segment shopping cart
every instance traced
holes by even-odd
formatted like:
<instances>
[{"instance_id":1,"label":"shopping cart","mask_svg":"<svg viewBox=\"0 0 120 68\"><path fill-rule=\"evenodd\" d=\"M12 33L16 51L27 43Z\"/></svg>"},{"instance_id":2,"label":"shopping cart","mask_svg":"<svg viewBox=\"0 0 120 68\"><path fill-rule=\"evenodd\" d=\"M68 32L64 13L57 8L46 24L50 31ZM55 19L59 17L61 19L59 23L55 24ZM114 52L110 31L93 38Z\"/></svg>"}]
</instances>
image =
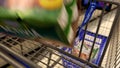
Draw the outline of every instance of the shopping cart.
<instances>
[{"instance_id":1,"label":"shopping cart","mask_svg":"<svg viewBox=\"0 0 120 68\"><path fill-rule=\"evenodd\" d=\"M82 32L83 34L81 42L81 47L79 51L79 54L75 55L73 49L74 48L60 47L55 47L51 45L42 44L34 41L23 39L13 36L2 33L0 33L0 57L2 58L3 62L0 62L0 65L4 67L3 68L7 67L2 65L2 64L15 67L20 68L102 68L100 67L109 68L119 68L120 66L120 62L118 59L120 58L119 55L120 51L119 50L119 38L120 36L118 30L119 32L120 18L120 5L119 3L120 1L117 2L117 0L115 1L109 1L105 0L100 2L108 3L112 4L113 8L112 9L110 12L106 12L104 7L102 10L96 10L93 15L89 22L82 28L84 32ZM98 40L100 41L101 40L97 38L100 37L104 37L104 47L98 64L92 63L90 60L90 58L94 49L94 47L97 39ZM81 58L80 57L80 53L82 53L83 42L84 43L86 39L87 38L91 40L92 40L92 46L90 51L89 60L84 60ZM83 20L84 16L82 13L79 19L79 26ZM90 34L88 35L94 34L94 36L93 41L90 37L86 37L88 34ZM106 57L107 55L107 59ZM107 53L108 52L110 53Z\"/></svg>"}]
</instances>

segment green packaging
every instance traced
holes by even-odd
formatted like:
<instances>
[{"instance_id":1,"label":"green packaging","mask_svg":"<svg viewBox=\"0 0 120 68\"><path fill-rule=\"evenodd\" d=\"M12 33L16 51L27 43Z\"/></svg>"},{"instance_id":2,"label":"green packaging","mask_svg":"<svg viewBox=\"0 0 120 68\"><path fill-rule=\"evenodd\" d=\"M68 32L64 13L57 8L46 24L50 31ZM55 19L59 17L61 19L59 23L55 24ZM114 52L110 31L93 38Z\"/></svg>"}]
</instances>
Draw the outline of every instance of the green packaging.
<instances>
[{"instance_id":1,"label":"green packaging","mask_svg":"<svg viewBox=\"0 0 120 68\"><path fill-rule=\"evenodd\" d=\"M19 17L24 21L25 21L25 23L31 27L36 31L39 33L37 34L42 34L40 35L48 38L52 38L56 40L57 38L57 40L61 40L63 42L67 44L71 43L73 39L73 31L71 25L71 20L67 12L66 11L65 6L64 8L64 4L63 7L60 8L55 10L46 10L42 8L37 8L37 7L32 10L29 10L25 12L18 12Z\"/></svg>"},{"instance_id":2,"label":"green packaging","mask_svg":"<svg viewBox=\"0 0 120 68\"><path fill-rule=\"evenodd\" d=\"M31 9L29 9L25 11L17 10L14 12L10 13L11 14L13 13L13 16L11 15L12 16L8 15L10 16L5 15L5 17L1 16L0 23L0 27L3 29L0 31L6 32L10 34L13 34L17 36L29 39L34 39L40 37L42 37L55 40L60 41L66 44L70 44L72 42L74 35L71 25L71 21L70 17L67 12L64 6L64 4L61 8L54 10L47 10L39 7L35 7ZM7 12L12 10L5 9L8 10ZM17 20L20 18L22 20ZM14 16L15 14L16 16L16 17ZM3 10L5 11L4 8ZM1 13L1 9L0 11ZM10 18L7 18L8 17Z\"/></svg>"},{"instance_id":3,"label":"green packaging","mask_svg":"<svg viewBox=\"0 0 120 68\"><path fill-rule=\"evenodd\" d=\"M12 20L17 18L17 15L15 11L8 8L6 4L6 1L8 0L0 0L0 19L12 19Z\"/></svg>"},{"instance_id":4,"label":"green packaging","mask_svg":"<svg viewBox=\"0 0 120 68\"><path fill-rule=\"evenodd\" d=\"M31 31L29 29L25 24L20 23L15 20L9 20L5 19L7 20L0 19L0 32L4 32L7 33L18 36L25 38L30 37L34 37L34 33Z\"/></svg>"},{"instance_id":5,"label":"green packaging","mask_svg":"<svg viewBox=\"0 0 120 68\"><path fill-rule=\"evenodd\" d=\"M76 21L78 17L78 9L76 0L64 0L64 2L66 9L68 13L71 18L72 22Z\"/></svg>"}]
</instances>

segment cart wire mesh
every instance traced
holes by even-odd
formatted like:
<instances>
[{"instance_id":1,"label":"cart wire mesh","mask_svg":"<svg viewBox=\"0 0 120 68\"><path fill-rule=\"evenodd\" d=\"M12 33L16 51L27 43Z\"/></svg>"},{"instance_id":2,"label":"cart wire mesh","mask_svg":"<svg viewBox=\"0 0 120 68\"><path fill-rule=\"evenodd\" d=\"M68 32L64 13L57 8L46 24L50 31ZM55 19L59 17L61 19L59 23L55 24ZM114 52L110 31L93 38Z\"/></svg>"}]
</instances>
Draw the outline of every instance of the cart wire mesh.
<instances>
[{"instance_id":1,"label":"cart wire mesh","mask_svg":"<svg viewBox=\"0 0 120 68\"><path fill-rule=\"evenodd\" d=\"M120 32L119 34L120 29L119 25L120 27L120 21L119 19L117 23L116 23L114 28L113 29L112 35L110 41L109 45L108 43L108 48L106 53L106 57L105 55L103 62L107 62L102 64L105 66L103 67L108 68L119 68L120 66L120 59L119 61L120 57L120 48L119 50L120 46L120 38L119 40L120 36ZM119 18L120 20L120 17ZM106 60L105 61L105 59L106 59Z\"/></svg>"},{"instance_id":2,"label":"cart wire mesh","mask_svg":"<svg viewBox=\"0 0 120 68\"><path fill-rule=\"evenodd\" d=\"M39 43L28 40L24 40L16 37L10 36L3 34L5 35L1 34L4 35L0 38L1 40L0 42L11 49L15 52L16 52L26 57L30 60L39 65L43 67L41 68L47 68L45 67L51 68L55 68L57 67L64 68L64 64L63 66L61 58L63 58L74 64L79 65L81 67L85 66L84 65L80 65L80 64L73 61L72 60L62 56L60 55L62 54L58 53L58 51L49 47L48 47L45 45L39 44Z\"/></svg>"},{"instance_id":3,"label":"cart wire mesh","mask_svg":"<svg viewBox=\"0 0 120 68\"><path fill-rule=\"evenodd\" d=\"M75 55L73 51L73 50L71 50L72 52L71 53L67 53L67 52L60 49L58 49L62 47L57 47L59 48L49 45L41 44L37 42L29 40L23 39L13 36L2 33L0 33L0 48L4 48L3 47L10 49L10 53L11 51L11 50L20 55L25 57L36 65L36 64L41 68L67 68L74 67L70 64L72 63L77 68L90 68L88 67L97 68L103 67L106 68L119 68L120 66L120 62L119 57L120 59L119 52L120 54L119 48L120 50L119 43L119 29L120 21L118 21L119 17L120 8L119 5L115 5L117 0L113 2L114 1L107 1L107 0L104 2L108 2L112 4L113 4L112 9L110 12L106 12L103 8L103 10L96 10L93 15L88 24L87 23L83 29L84 31L85 29L84 36L84 37L82 41L81 42L81 46L79 50L79 53ZM101 41L100 39L97 39L98 35L101 35L107 37L106 46L105 46L101 56L100 62L98 65L92 64L90 60L92 52L94 48L96 42ZM82 48L85 41L85 38L87 38L93 41L89 56L88 58L90 58L87 60L83 60L81 57L80 59L80 55L82 52ZM95 34L95 36L94 38L88 37L86 31L89 31ZM83 20L84 16L84 15L81 14L79 18L79 26ZM64 64L62 59L67 60L68 66L67 66ZM2 63L1 61L0 64L2 67L3 63L8 64L7 62L3 61ZM0 49L3 50L4 52L4 49ZM119 0L118 2L120 2ZM1 58L0 60L2 60ZM6 50L5 51L6 53Z\"/></svg>"}]
</instances>

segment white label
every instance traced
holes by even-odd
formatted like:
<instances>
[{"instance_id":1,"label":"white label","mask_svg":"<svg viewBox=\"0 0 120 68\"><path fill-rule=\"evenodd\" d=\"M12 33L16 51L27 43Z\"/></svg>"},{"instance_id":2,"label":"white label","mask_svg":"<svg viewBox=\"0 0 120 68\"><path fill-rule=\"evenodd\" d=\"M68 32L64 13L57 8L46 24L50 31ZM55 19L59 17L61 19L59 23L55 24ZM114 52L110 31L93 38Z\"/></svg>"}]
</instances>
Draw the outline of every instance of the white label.
<instances>
[{"instance_id":1,"label":"white label","mask_svg":"<svg viewBox=\"0 0 120 68\"><path fill-rule=\"evenodd\" d=\"M58 18L58 22L61 28L64 30L68 23L68 15L66 10L64 6L63 7L61 11L60 17Z\"/></svg>"},{"instance_id":2,"label":"white label","mask_svg":"<svg viewBox=\"0 0 120 68\"><path fill-rule=\"evenodd\" d=\"M72 42L74 37L74 33L72 27L70 27L70 30L68 34L68 41L71 43Z\"/></svg>"},{"instance_id":3,"label":"white label","mask_svg":"<svg viewBox=\"0 0 120 68\"><path fill-rule=\"evenodd\" d=\"M94 39L95 37L89 35L85 35L85 39L92 41L94 41ZM102 43L102 39L96 38L96 43L100 43L98 44Z\"/></svg>"},{"instance_id":4,"label":"white label","mask_svg":"<svg viewBox=\"0 0 120 68\"><path fill-rule=\"evenodd\" d=\"M74 1L72 0L64 0L64 4L66 5L72 3Z\"/></svg>"},{"instance_id":5,"label":"white label","mask_svg":"<svg viewBox=\"0 0 120 68\"><path fill-rule=\"evenodd\" d=\"M73 13L72 20L72 22L77 20L78 16L78 9L76 4L74 4L71 8Z\"/></svg>"}]
</instances>

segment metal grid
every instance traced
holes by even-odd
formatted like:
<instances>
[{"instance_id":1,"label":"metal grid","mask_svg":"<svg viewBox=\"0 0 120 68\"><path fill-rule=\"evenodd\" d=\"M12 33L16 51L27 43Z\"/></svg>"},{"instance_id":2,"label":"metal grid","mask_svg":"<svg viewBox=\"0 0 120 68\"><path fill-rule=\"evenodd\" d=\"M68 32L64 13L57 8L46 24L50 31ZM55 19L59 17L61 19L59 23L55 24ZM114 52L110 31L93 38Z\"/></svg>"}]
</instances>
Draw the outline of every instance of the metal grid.
<instances>
[{"instance_id":1,"label":"metal grid","mask_svg":"<svg viewBox=\"0 0 120 68\"><path fill-rule=\"evenodd\" d=\"M67 68L62 64L61 58L63 58L74 64L75 64L83 68L89 68L86 66L90 66L94 68L100 67L104 56L109 43L109 40L111 44L112 43L110 47L109 46L109 50L114 50L109 52L111 52L111 54L108 54L108 60L107 58L106 68L112 67L111 68L113 67L111 66L117 66L118 63L119 65L119 61L115 61L120 58L119 57L119 56L117 58L112 56L120 55L119 54L119 51L116 50L119 50L118 41L119 43L118 39L117 41L113 40L119 37L117 36L120 35L115 33L115 31L114 33L115 29L113 31L114 23L118 22L117 19L118 19L115 14L116 13L120 14L119 13L119 7L118 9L117 7L118 11L114 10L109 13L108 12L108 16L106 13L104 9L100 11L101 10L96 10L94 14L93 15L93 16L90 21L91 23L86 25L83 29L86 31L87 30L92 32L95 33L95 39L94 37L93 42L89 57L90 59L92 51L95 45L94 45L96 41L97 35L100 34L106 36L108 36L108 40L106 44L107 46L106 46L101 59L101 63L98 66L91 63L90 64L90 60L86 61L83 60L79 58L81 56L75 57L75 56L65 52L66 51L63 51L55 47L49 45L45 45L35 42L34 42L30 40L27 40L23 39L25 40L16 37L10 36L4 34L0 34L0 43L4 44L4 45L13 50L13 51L18 53L21 54L21 55L26 57L30 60L39 65L39 67L46 68L65 68L63 67ZM82 49L82 48L84 41L82 41L81 48L79 54L81 53ZM81 63L77 62L71 59L72 57L73 58L78 61L83 62ZM71 58L67 58L61 55L62 54L63 54L67 56L71 57ZM81 16L80 18L80 22L82 21L84 16ZM116 45L113 49L113 44ZM84 38L86 35L87 34L84 34ZM109 23L109 27L107 27L108 25ZM112 59L111 61L111 57L113 57ZM117 27L119 27L118 24ZM93 27L91 26L94 25ZM114 34L111 33L113 32ZM97 16L97 20L96 18ZM118 49L116 49L117 47ZM117 31L117 28L116 29ZM113 52L115 53L112 53Z\"/></svg>"},{"instance_id":2,"label":"metal grid","mask_svg":"<svg viewBox=\"0 0 120 68\"><path fill-rule=\"evenodd\" d=\"M106 48L108 45L107 44L109 43L109 39L111 39L111 35L113 35L111 33L113 29L114 25L117 21L118 18L119 20L118 16L116 19L116 13L118 13L117 17L119 14L119 9L117 9L117 11L113 9L114 10L106 13L105 8L102 9L104 10L99 11L101 10L96 10L93 15L91 19L87 25L86 23L86 25L83 29L85 30L84 34L84 38L83 39L81 43L80 41L80 47L79 51L80 51L78 55L79 58L80 56L83 48L84 42L85 44L85 40L87 36L86 30L87 31L89 31L95 33L95 37L94 38L92 37L87 37L93 41L91 49L88 58L89 56L89 59L86 61L90 62L90 58L91 58L92 52L95 46L95 43L99 41L99 42L102 40L98 39L97 40L98 35L102 35L108 37L107 41L105 48L104 48L105 50L103 52L102 58L103 58L107 48ZM81 18L80 16L80 20L82 21L84 17L83 15ZM101 67L102 60L101 58L100 62L101 61L99 64ZM113 4L113 8L117 7L115 6L118 6Z\"/></svg>"},{"instance_id":3,"label":"metal grid","mask_svg":"<svg viewBox=\"0 0 120 68\"><path fill-rule=\"evenodd\" d=\"M43 53L45 49L46 50L49 50L44 46L35 42L28 40L20 41L18 41L23 39L21 39L16 37L10 36L5 36L7 35L1 34L3 35L4 35L4 36L0 38L2 40L0 42L6 46L10 48L14 51L22 55L23 55L29 59L30 59L35 62L36 62L36 63L41 61L42 58L46 56L47 53L48 55L48 52L46 51L46 53ZM39 58L40 59L37 58L38 56ZM36 61L33 60L36 59ZM44 56L41 56L42 55ZM45 65L45 62L44 63Z\"/></svg>"},{"instance_id":4,"label":"metal grid","mask_svg":"<svg viewBox=\"0 0 120 68\"><path fill-rule=\"evenodd\" d=\"M110 41L108 51L108 53L104 59L108 59L107 60L103 62L107 62L109 63L104 63L104 67L107 68L119 68L120 66L120 59L119 61L120 57L120 48L119 50L120 46L120 38L119 40L120 36L120 31L119 33L120 29L120 26L119 28L120 24L120 19L119 21L115 26L114 30L112 34L113 34Z\"/></svg>"},{"instance_id":5,"label":"metal grid","mask_svg":"<svg viewBox=\"0 0 120 68\"><path fill-rule=\"evenodd\" d=\"M62 52L61 54L59 53L58 52L58 51L49 47L45 45L40 44L36 42L28 40L24 40L17 37L5 35L6 34L1 34L0 40L0 44L1 43L13 50L13 51L18 53L26 57L30 60L39 65L40 66L42 66L42 68L48 68L46 67L51 68L57 68L55 67L60 68L64 68L64 64L63 66L61 58L63 58L74 64L81 66L79 67L83 67L86 65L82 64L82 66L80 63L72 61L72 60L67 58L63 56L61 56Z\"/></svg>"}]
</instances>

